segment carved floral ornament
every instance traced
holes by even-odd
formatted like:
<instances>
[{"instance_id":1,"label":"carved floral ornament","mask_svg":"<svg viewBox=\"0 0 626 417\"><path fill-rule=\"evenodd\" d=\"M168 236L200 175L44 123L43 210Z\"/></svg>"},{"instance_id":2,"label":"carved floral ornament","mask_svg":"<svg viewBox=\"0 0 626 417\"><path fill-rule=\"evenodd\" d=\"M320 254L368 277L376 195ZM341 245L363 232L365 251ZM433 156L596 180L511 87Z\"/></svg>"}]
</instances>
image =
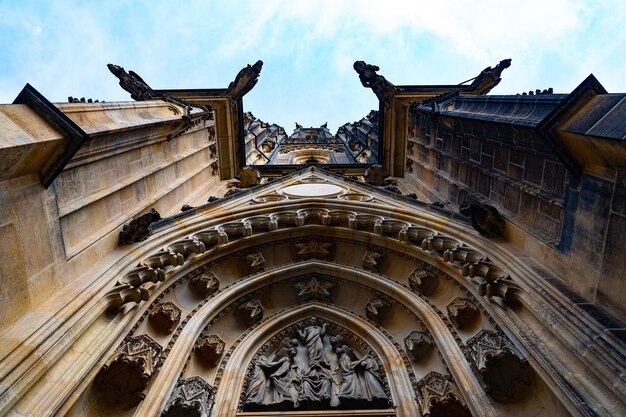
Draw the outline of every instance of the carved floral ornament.
<instances>
[{"instance_id":1,"label":"carved floral ornament","mask_svg":"<svg viewBox=\"0 0 626 417\"><path fill-rule=\"evenodd\" d=\"M209 417L213 403L214 392L211 386L199 376L194 376L186 379L179 380L166 405L165 410L162 414L162 417Z\"/></svg>"},{"instance_id":2,"label":"carved floral ornament","mask_svg":"<svg viewBox=\"0 0 626 417\"><path fill-rule=\"evenodd\" d=\"M471 417L471 416L459 391L451 376L441 374L437 372L431 372L418 382L419 394L420 392L419 400L423 417L451 415L459 417Z\"/></svg>"}]
</instances>

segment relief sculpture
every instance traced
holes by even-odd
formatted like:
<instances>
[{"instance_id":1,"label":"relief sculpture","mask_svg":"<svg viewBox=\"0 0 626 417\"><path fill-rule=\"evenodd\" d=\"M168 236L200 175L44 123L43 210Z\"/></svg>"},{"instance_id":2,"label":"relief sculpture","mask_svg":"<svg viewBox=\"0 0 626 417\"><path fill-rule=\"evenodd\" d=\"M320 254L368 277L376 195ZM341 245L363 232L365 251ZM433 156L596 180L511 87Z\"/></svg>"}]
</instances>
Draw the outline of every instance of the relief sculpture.
<instances>
[{"instance_id":1,"label":"relief sculpture","mask_svg":"<svg viewBox=\"0 0 626 417\"><path fill-rule=\"evenodd\" d=\"M388 396L383 386L379 363L371 355L365 354L360 358L346 342L343 336L329 334L329 324L314 317L302 324L281 341L274 354L263 354L256 357L252 368L246 393L244 406L246 411L257 411L303 409L322 409L339 408L343 409L364 408L384 408L388 406Z\"/></svg>"}]
</instances>

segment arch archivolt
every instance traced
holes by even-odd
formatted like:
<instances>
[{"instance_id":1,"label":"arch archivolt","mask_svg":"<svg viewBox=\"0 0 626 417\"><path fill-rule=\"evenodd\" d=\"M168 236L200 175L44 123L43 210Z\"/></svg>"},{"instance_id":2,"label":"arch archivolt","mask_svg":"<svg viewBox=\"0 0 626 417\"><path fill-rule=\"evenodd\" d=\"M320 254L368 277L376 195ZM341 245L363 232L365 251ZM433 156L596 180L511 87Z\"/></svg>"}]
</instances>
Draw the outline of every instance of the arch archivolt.
<instances>
[{"instance_id":1,"label":"arch archivolt","mask_svg":"<svg viewBox=\"0 0 626 417\"><path fill-rule=\"evenodd\" d=\"M465 343L481 330L494 331L506 339L499 325L507 302L524 301L523 285L506 272L481 251L452 236L468 236L468 231L461 226L427 212L410 213L397 210L392 218L379 207L351 201L338 206L325 202L321 208L318 203L300 204L298 209L270 204L258 208L235 211L222 219L208 221L200 211L174 233L160 232L149 245L153 248L137 266L116 281L116 287L125 290L147 289L149 297L136 311L130 336L148 334L162 346L161 365L153 374L145 392L146 397L136 408L134 415L160 415L179 380L200 376L210 384L217 384L214 401L221 410L217 415L235 415L245 376L242 372L263 342L285 325L317 313L350 328L370 344L393 374L391 394L400 415L415 415L421 395L410 375L420 381L430 371L451 375L474 416L497 416L499 412L479 381ZM296 306L299 300L286 296L291 282L306 276L334 277L346 293L357 295L323 303L317 302ZM427 364L412 364L413 370L401 358L403 337L420 326L432 337L436 349ZM194 357L194 347L202 336L222 333L226 353L215 367L201 367ZM148 322L149 314L166 301L177 304L181 311L180 320L171 334L157 334ZM378 294L393 302L397 323L377 324L366 318L363 310L366 299ZM267 317L250 328L237 327L231 311L244 301L256 297L267 311ZM479 318L463 330L452 324L447 306L457 298L467 299L476 305ZM419 268L433 272L439 280L437 290L427 296L412 288L408 277ZM191 278L211 271L220 281L219 290L205 297L198 297L189 290ZM295 246L313 240L333 245L328 255L302 256ZM264 257L263 267L257 269L244 257L259 253ZM109 291L109 305L127 311L130 304L116 306L115 291ZM366 264L367 251L377 253L373 265ZM519 341L512 339L511 349L520 349ZM517 271L523 270L513 262L508 265ZM481 238L473 236L483 246L489 246ZM283 319L283 313L291 317L286 323ZM232 334L225 333L226 329L234 329ZM495 259L502 258L500 249ZM397 322L408 323L404 328Z\"/></svg>"}]
</instances>

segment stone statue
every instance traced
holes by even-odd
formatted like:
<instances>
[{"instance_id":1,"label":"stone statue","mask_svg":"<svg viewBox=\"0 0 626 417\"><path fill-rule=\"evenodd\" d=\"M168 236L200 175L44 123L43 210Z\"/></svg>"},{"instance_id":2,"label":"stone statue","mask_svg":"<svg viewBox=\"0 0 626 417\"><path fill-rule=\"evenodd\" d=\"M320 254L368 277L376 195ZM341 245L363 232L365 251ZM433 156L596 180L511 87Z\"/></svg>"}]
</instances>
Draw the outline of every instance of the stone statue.
<instances>
[{"instance_id":1,"label":"stone statue","mask_svg":"<svg viewBox=\"0 0 626 417\"><path fill-rule=\"evenodd\" d=\"M225 95L231 98L231 100L236 102L240 98L241 98L250 91L257 83L263 63L260 59L255 64L251 65L249 64L238 73L234 81L230 83L226 92Z\"/></svg>"},{"instance_id":2,"label":"stone statue","mask_svg":"<svg viewBox=\"0 0 626 417\"><path fill-rule=\"evenodd\" d=\"M368 64L363 61L356 61L353 66L354 70L359 74L359 78L363 86L367 88L371 88L378 98L385 106L389 106L390 99L395 93L399 91L396 87L382 76L377 74L379 67L377 66Z\"/></svg>"},{"instance_id":3,"label":"stone statue","mask_svg":"<svg viewBox=\"0 0 626 417\"><path fill-rule=\"evenodd\" d=\"M288 400L292 402L295 408L299 407L297 382L299 378L293 363L293 360L297 353L297 348L292 348L287 351L287 355L279 358L273 361L264 356L260 356L255 364L254 371L247 395L247 403L255 405L263 405L278 404Z\"/></svg>"},{"instance_id":4,"label":"stone statue","mask_svg":"<svg viewBox=\"0 0 626 417\"><path fill-rule=\"evenodd\" d=\"M482 95L486 94L496 86L498 85L501 80L501 75L502 71L511 65L511 59L502 60L494 69L490 66L486 68L475 78L470 86L470 88L475 94Z\"/></svg>"},{"instance_id":5,"label":"stone statue","mask_svg":"<svg viewBox=\"0 0 626 417\"><path fill-rule=\"evenodd\" d=\"M302 341L303 340L306 345L309 362L309 366L316 363L327 363L324 348L323 338L325 335L327 324L322 322L321 326L318 318L311 318L311 325L298 331L298 335Z\"/></svg>"},{"instance_id":6,"label":"stone statue","mask_svg":"<svg viewBox=\"0 0 626 417\"><path fill-rule=\"evenodd\" d=\"M107 67L119 80L119 84L123 89L131 94L131 98L137 101L142 101L156 98L156 95L150 86L137 74L133 71L126 72L123 67L112 64L108 64Z\"/></svg>"},{"instance_id":7,"label":"stone statue","mask_svg":"<svg viewBox=\"0 0 626 417\"><path fill-rule=\"evenodd\" d=\"M339 364L343 377L339 395L340 399L361 399L369 401L376 399L386 399L387 396L382 386L381 380L378 374L378 366L375 360L368 355L359 360L349 346L345 345L338 350L340 355Z\"/></svg>"}]
</instances>

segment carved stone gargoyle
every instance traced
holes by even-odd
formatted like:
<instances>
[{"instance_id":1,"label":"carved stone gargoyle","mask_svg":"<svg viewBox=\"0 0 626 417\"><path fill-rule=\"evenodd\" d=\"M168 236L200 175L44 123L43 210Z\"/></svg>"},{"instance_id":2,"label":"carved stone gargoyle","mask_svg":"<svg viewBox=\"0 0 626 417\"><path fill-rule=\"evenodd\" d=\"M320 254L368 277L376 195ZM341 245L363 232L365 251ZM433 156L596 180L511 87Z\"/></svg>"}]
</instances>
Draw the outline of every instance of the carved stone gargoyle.
<instances>
[{"instance_id":1,"label":"carved stone gargoyle","mask_svg":"<svg viewBox=\"0 0 626 417\"><path fill-rule=\"evenodd\" d=\"M394 94L400 90L381 75L377 74L380 68L374 65L368 64L363 61L356 61L353 65L354 70L359 74L359 78L363 86L367 88L371 88L377 97L386 107L389 106L390 101Z\"/></svg>"},{"instance_id":2,"label":"carved stone gargoyle","mask_svg":"<svg viewBox=\"0 0 626 417\"><path fill-rule=\"evenodd\" d=\"M466 298L457 297L452 302L447 305L448 314L451 321L458 329L465 329L471 326L476 320L479 315L478 307L470 300Z\"/></svg>"},{"instance_id":3,"label":"carved stone gargoyle","mask_svg":"<svg viewBox=\"0 0 626 417\"><path fill-rule=\"evenodd\" d=\"M245 167L240 170L238 177L240 188L247 188L255 186L260 184L261 176L258 170L254 168L250 167Z\"/></svg>"},{"instance_id":4,"label":"carved stone gargoyle","mask_svg":"<svg viewBox=\"0 0 626 417\"><path fill-rule=\"evenodd\" d=\"M414 362L418 362L428 354L434 344L432 337L425 331L412 331L404 340L405 348L409 356Z\"/></svg>"},{"instance_id":5,"label":"carved stone gargoyle","mask_svg":"<svg viewBox=\"0 0 626 417\"><path fill-rule=\"evenodd\" d=\"M209 367L216 367L219 361L224 352L225 347L225 343L217 334L212 334L198 340L195 345L194 350L200 359L202 363Z\"/></svg>"},{"instance_id":6,"label":"carved stone gargoyle","mask_svg":"<svg viewBox=\"0 0 626 417\"><path fill-rule=\"evenodd\" d=\"M119 80L119 84L123 89L131 94L131 98L137 101L142 101L156 98L156 95L150 86L137 74L133 71L126 72L123 67L112 64L108 64L107 67Z\"/></svg>"},{"instance_id":7,"label":"carved stone gargoyle","mask_svg":"<svg viewBox=\"0 0 626 417\"><path fill-rule=\"evenodd\" d=\"M239 71L234 81L230 83L225 94L227 96L234 102L241 98L250 91L257 83L263 64L262 60L258 60L255 64L251 65L249 64Z\"/></svg>"},{"instance_id":8,"label":"carved stone gargoyle","mask_svg":"<svg viewBox=\"0 0 626 417\"><path fill-rule=\"evenodd\" d=\"M147 335L127 337L113 355L101 369L95 378L94 385L97 391L110 403L125 409L131 408L145 398L144 392L152 376L158 367L162 349L160 345Z\"/></svg>"},{"instance_id":9,"label":"carved stone gargoyle","mask_svg":"<svg viewBox=\"0 0 626 417\"><path fill-rule=\"evenodd\" d=\"M418 382L418 387L420 394L419 399L423 417L440 416L472 417L457 387L452 378L448 375L444 375L437 372L431 372Z\"/></svg>"},{"instance_id":10,"label":"carved stone gargoyle","mask_svg":"<svg viewBox=\"0 0 626 417\"><path fill-rule=\"evenodd\" d=\"M151 234L149 227L151 223L155 222L161 219L160 215L153 207L149 212L135 219L131 220L128 224L124 225L122 230L119 235L119 243L122 245L132 244L138 242L146 240Z\"/></svg>"},{"instance_id":11,"label":"carved stone gargoyle","mask_svg":"<svg viewBox=\"0 0 626 417\"><path fill-rule=\"evenodd\" d=\"M390 302L383 298L376 296L371 298L368 302L365 307L366 316L377 323L382 324L387 320L391 311L392 305Z\"/></svg>"},{"instance_id":12,"label":"carved stone gargoyle","mask_svg":"<svg viewBox=\"0 0 626 417\"><path fill-rule=\"evenodd\" d=\"M366 183L378 186L383 186L385 183L385 179L390 176L382 165L372 165L367 168L364 174L365 179Z\"/></svg>"},{"instance_id":13,"label":"carved stone gargoyle","mask_svg":"<svg viewBox=\"0 0 626 417\"><path fill-rule=\"evenodd\" d=\"M244 326L248 327L251 326L259 321L263 318L264 310L263 306L258 299L251 299L244 302L239 306L236 309L234 314L238 322Z\"/></svg>"},{"instance_id":14,"label":"carved stone gargoyle","mask_svg":"<svg viewBox=\"0 0 626 417\"><path fill-rule=\"evenodd\" d=\"M219 288L220 283L215 273L210 271L206 271L201 274L190 279L189 284L194 293L204 298L208 297L216 292Z\"/></svg>"},{"instance_id":15,"label":"carved stone gargoyle","mask_svg":"<svg viewBox=\"0 0 626 417\"><path fill-rule=\"evenodd\" d=\"M472 363L480 376L486 391L490 396L499 401L506 402L518 401L530 391L532 383L532 369L526 360L522 358L520 353L508 339L494 331L483 329L469 340L466 344Z\"/></svg>"},{"instance_id":16,"label":"carved stone gargoyle","mask_svg":"<svg viewBox=\"0 0 626 417\"><path fill-rule=\"evenodd\" d=\"M464 215L471 217L473 228L478 231L481 235L491 238L495 237L499 237L503 235L505 228L505 221L496 208L490 205L482 204L476 204L467 202L463 202L459 207L459 212Z\"/></svg>"},{"instance_id":17,"label":"carved stone gargoyle","mask_svg":"<svg viewBox=\"0 0 626 417\"><path fill-rule=\"evenodd\" d=\"M415 269L411 274L408 279L410 288L419 293L425 296L431 295L436 290L438 283L438 279L435 273L431 271L423 269Z\"/></svg>"},{"instance_id":18,"label":"carved stone gargoyle","mask_svg":"<svg viewBox=\"0 0 626 417\"><path fill-rule=\"evenodd\" d=\"M149 323L159 332L169 334L173 332L180 321L181 315L181 309L171 302L166 302L160 304L149 313Z\"/></svg>"},{"instance_id":19,"label":"carved stone gargoyle","mask_svg":"<svg viewBox=\"0 0 626 417\"><path fill-rule=\"evenodd\" d=\"M470 88L474 94L482 95L486 94L501 82L501 73L511 65L511 59L504 59L493 68L490 66L486 68L475 78L470 86Z\"/></svg>"},{"instance_id":20,"label":"carved stone gargoyle","mask_svg":"<svg viewBox=\"0 0 626 417\"><path fill-rule=\"evenodd\" d=\"M205 381L199 376L194 376L186 379L179 380L166 405L161 417L209 417L210 412L213 405L214 397L214 389Z\"/></svg>"}]
</instances>

